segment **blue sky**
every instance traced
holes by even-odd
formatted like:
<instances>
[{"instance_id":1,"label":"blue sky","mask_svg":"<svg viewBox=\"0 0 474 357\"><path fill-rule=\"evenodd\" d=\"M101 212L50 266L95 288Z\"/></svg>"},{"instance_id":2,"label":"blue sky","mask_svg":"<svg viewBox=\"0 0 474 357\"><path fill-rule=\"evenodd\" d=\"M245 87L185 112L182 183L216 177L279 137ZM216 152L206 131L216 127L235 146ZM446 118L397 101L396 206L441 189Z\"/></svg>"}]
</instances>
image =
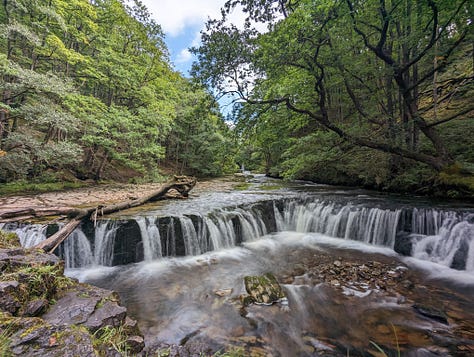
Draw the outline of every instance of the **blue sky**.
<instances>
[{"instance_id":1,"label":"blue sky","mask_svg":"<svg viewBox=\"0 0 474 357\"><path fill-rule=\"evenodd\" d=\"M194 46L198 46L200 37L199 33L204 27L205 22L209 18L220 18L220 9L224 4L226 0L141 0L149 10L153 17L162 27L166 35L165 40L171 55L171 59L175 69L187 75L193 61L193 58L187 49ZM242 21L243 14L236 12L233 22L238 21Z\"/></svg>"}]
</instances>

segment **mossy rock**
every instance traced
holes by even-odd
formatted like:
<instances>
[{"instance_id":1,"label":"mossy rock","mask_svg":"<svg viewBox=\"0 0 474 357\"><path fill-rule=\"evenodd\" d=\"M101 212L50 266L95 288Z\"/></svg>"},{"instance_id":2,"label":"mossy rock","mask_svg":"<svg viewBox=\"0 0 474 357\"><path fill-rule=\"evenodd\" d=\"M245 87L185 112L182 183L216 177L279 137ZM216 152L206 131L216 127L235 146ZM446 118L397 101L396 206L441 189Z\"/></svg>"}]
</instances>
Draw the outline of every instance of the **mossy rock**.
<instances>
[{"instance_id":1,"label":"mossy rock","mask_svg":"<svg viewBox=\"0 0 474 357\"><path fill-rule=\"evenodd\" d=\"M20 247L20 243L19 238L15 233L9 232L4 231L0 230L0 249L9 249L13 248Z\"/></svg>"},{"instance_id":2,"label":"mossy rock","mask_svg":"<svg viewBox=\"0 0 474 357\"><path fill-rule=\"evenodd\" d=\"M274 275L270 273L265 274L260 276L248 276L244 277L244 281L246 290L249 295L244 298L243 302L245 306L250 305L251 303L267 305L270 305L279 301L283 298L285 298L285 295L280 285L277 281Z\"/></svg>"}]
</instances>

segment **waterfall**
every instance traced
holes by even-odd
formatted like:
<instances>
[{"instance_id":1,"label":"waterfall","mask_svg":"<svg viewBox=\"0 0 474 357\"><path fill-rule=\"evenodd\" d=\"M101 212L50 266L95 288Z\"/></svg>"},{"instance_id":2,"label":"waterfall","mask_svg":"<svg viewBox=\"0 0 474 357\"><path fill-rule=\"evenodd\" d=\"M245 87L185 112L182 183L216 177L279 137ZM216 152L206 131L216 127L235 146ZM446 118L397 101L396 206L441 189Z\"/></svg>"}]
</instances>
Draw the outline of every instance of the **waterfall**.
<instances>
[{"instance_id":1,"label":"waterfall","mask_svg":"<svg viewBox=\"0 0 474 357\"><path fill-rule=\"evenodd\" d=\"M22 246L27 248L35 246L46 238L47 225L33 224L30 225L24 224L9 223L11 224L0 224L0 230L10 231L15 233L19 236L20 243Z\"/></svg>"},{"instance_id":2,"label":"waterfall","mask_svg":"<svg viewBox=\"0 0 474 357\"><path fill-rule=\"evenodd\" d=\"M184 216L179 219L181 226L185 248L185 255L197 255L201 253L201 251L197 233L192 221L189 217Z\"/></svg>"},{"instance_id":3,"label":"waterfall","mask_svg":"<svg viewBox=\"0 0 474 357\"><path fill-rule=\"evenodd\" d=\"M142 260L149 261L171 256L198 255L210 251L233 247L243 242L248 242L272 232L291 231L306 233L319 233L333 237L360 241L370 244L387 247L418 258L433 261L457 269L474 270L474 213L430 208L406 207L375 204L371 207L364 203L323 200L312 197L304 198L295 197L290 199L273 199L258 201L250 204L217 209L206 214L195 213L160 217L154 216L137 217L119 221L115 220L98 221L96 228L79 227L61 246L60 253L66 260L67 268L95 265L109 266L134 262ZM20 237L22 245L29 247L46 238L47 226L10 224L1 226L6 230L15 231Z\"/></svg>"},{"instance_id":4,"label":"waterfall","mask_svg":"<svg viewBox=\"0 0 474 357\"><path fill-rule=\"evenodd\" d=\"M92 265L95 263L91 245L85 234L80 230L75 229L71 234L64 242L61 246L62 254L63 258L65 261L66 268L72 268Z\"/></svg>"},{"instance_id":5,"label":"waterfall","mask_svg":"<svg viewBox=\"0 0 474 357\"><path fill-rule=\"evenodd\" d=\"M113 264L114 245L117 229L117 222L112 220L113 221L98 221L95 229L94 242L94 248L93 261L95 265L112 266Z\"/></svg>"},{"instance_id":6,"label":"waterfall","mask_svg":"<svg viewBox=\"0 0 474 357\"><path fill-rule=\"evenodd\" d=\"M295 201L286 202L281 212L274 206L275 217L277 221L276 226L281 231L287 230L301 232L315 232L339 238L351 239L365 242L371 244L386 246L392 248L394 247L398 227L402 210L398 209L393 210L387 209L363 207L349 204L345 205L338 205L332 202L318 201L308 203Z\"/></svg>"},{"instance_id":7,"label":"waterfall","mask_svg":"<svg viewBox=\"0 0 474 357\"><path fill-rule=\"evenodd\" d=\"M135 219L140 229L143 245L143 253L145 261L150 261L162 257L161 243L161 239L159 229L156 225L154 217L139 217Z\"/></svg>"},{"instance_id":8,"label":"waterfall","mask_svg":"<svg viewBox=\"0 0 474 357\"><path fill-rule=\"evenodd\" d=\"M421 235L413 235L413 239L412 256L420 259L433 261L447 266L470 271L474 271L474 224L469 222L474 222L474 213L461 218L451 214L440 223L441 227L436 231L429 230L435 234Z\"/></svg>"},{"instance_id":9,"label":"waterfall","mask_svg":"<svg viewBox=\"0 0 474 357\"><path fill-rule=\"evenodd\" d=\"M437 234L440 230L447 220L454 219L459 215L456 212L448 211L449 212L432 209L424 209L414 208L412 212L412 227L411 232L416 234L433 235Z\"/></svg>"}]
</instances>

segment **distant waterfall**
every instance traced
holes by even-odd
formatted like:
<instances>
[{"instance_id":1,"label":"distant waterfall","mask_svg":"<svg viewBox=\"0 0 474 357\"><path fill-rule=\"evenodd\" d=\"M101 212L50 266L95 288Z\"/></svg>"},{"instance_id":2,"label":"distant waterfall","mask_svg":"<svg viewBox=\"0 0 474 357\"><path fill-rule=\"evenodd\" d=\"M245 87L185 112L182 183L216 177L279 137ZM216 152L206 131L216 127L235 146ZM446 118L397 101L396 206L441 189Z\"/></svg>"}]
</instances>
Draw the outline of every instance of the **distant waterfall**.
<instances>
[{"instance_id":1,"label":"distant waterfall","mask_svg":"<svg viewBox=\"0 0 474 357\"><path fill-rule=\"evenodd\" d=\"M87 222L60 246L60 255L64 257L68 268L95 265L109 266L132 263L143 260L149 261L169 256L198 255L206 252L235 246L273 232L292 231L307 233L313 232L344 239L349 239L392 248L403 254L411 255L417 258L436 262L458 269L474 270L474 213L449 210L393 206L378 206L368 207L366 204L308 198L276 199L259 201L249 205L216 209L205 215L196 213L161 217L151 216L137 217L124 220L98 220L96 228ZM16 231L24 246L31 246L46 238L46 227L38 225L4 225L4 229Z\"/></svg>"}]
</instances>

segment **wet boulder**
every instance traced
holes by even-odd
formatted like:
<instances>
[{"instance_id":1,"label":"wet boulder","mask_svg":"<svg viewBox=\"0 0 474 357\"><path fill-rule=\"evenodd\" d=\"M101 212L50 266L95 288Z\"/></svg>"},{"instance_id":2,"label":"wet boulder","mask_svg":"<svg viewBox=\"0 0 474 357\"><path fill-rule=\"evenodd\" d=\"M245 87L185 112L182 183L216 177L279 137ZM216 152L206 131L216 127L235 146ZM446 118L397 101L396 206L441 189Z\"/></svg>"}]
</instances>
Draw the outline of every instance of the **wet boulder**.
<instances>
[{"instance_id":1,"label":"wet boulder","mask_svg":"<svg viewBox=\"0 0 474 357\"><path fill-rule=\"evenodd\" d=\"M395 240L394 250L398 253L405 256L411 256L412 251L413 241L412 243L413 236L411 233L404 231L398 231Z\"/></svg>"},{"instance_id":2,"label":"wet boulder","mask_svg":"<svg viewBox=\"0 0 474 357\"><path fill-rule=\"evenodd\" d=\"M286 297L280 285L277 281L274 275L270 273L265 274L260 276L248 276L244 277L244 282L245 286L248 296L245 296L243 301L244 305L248 305L252 303L266 305L271 305Z\"/></svg>"}]
</instances>

